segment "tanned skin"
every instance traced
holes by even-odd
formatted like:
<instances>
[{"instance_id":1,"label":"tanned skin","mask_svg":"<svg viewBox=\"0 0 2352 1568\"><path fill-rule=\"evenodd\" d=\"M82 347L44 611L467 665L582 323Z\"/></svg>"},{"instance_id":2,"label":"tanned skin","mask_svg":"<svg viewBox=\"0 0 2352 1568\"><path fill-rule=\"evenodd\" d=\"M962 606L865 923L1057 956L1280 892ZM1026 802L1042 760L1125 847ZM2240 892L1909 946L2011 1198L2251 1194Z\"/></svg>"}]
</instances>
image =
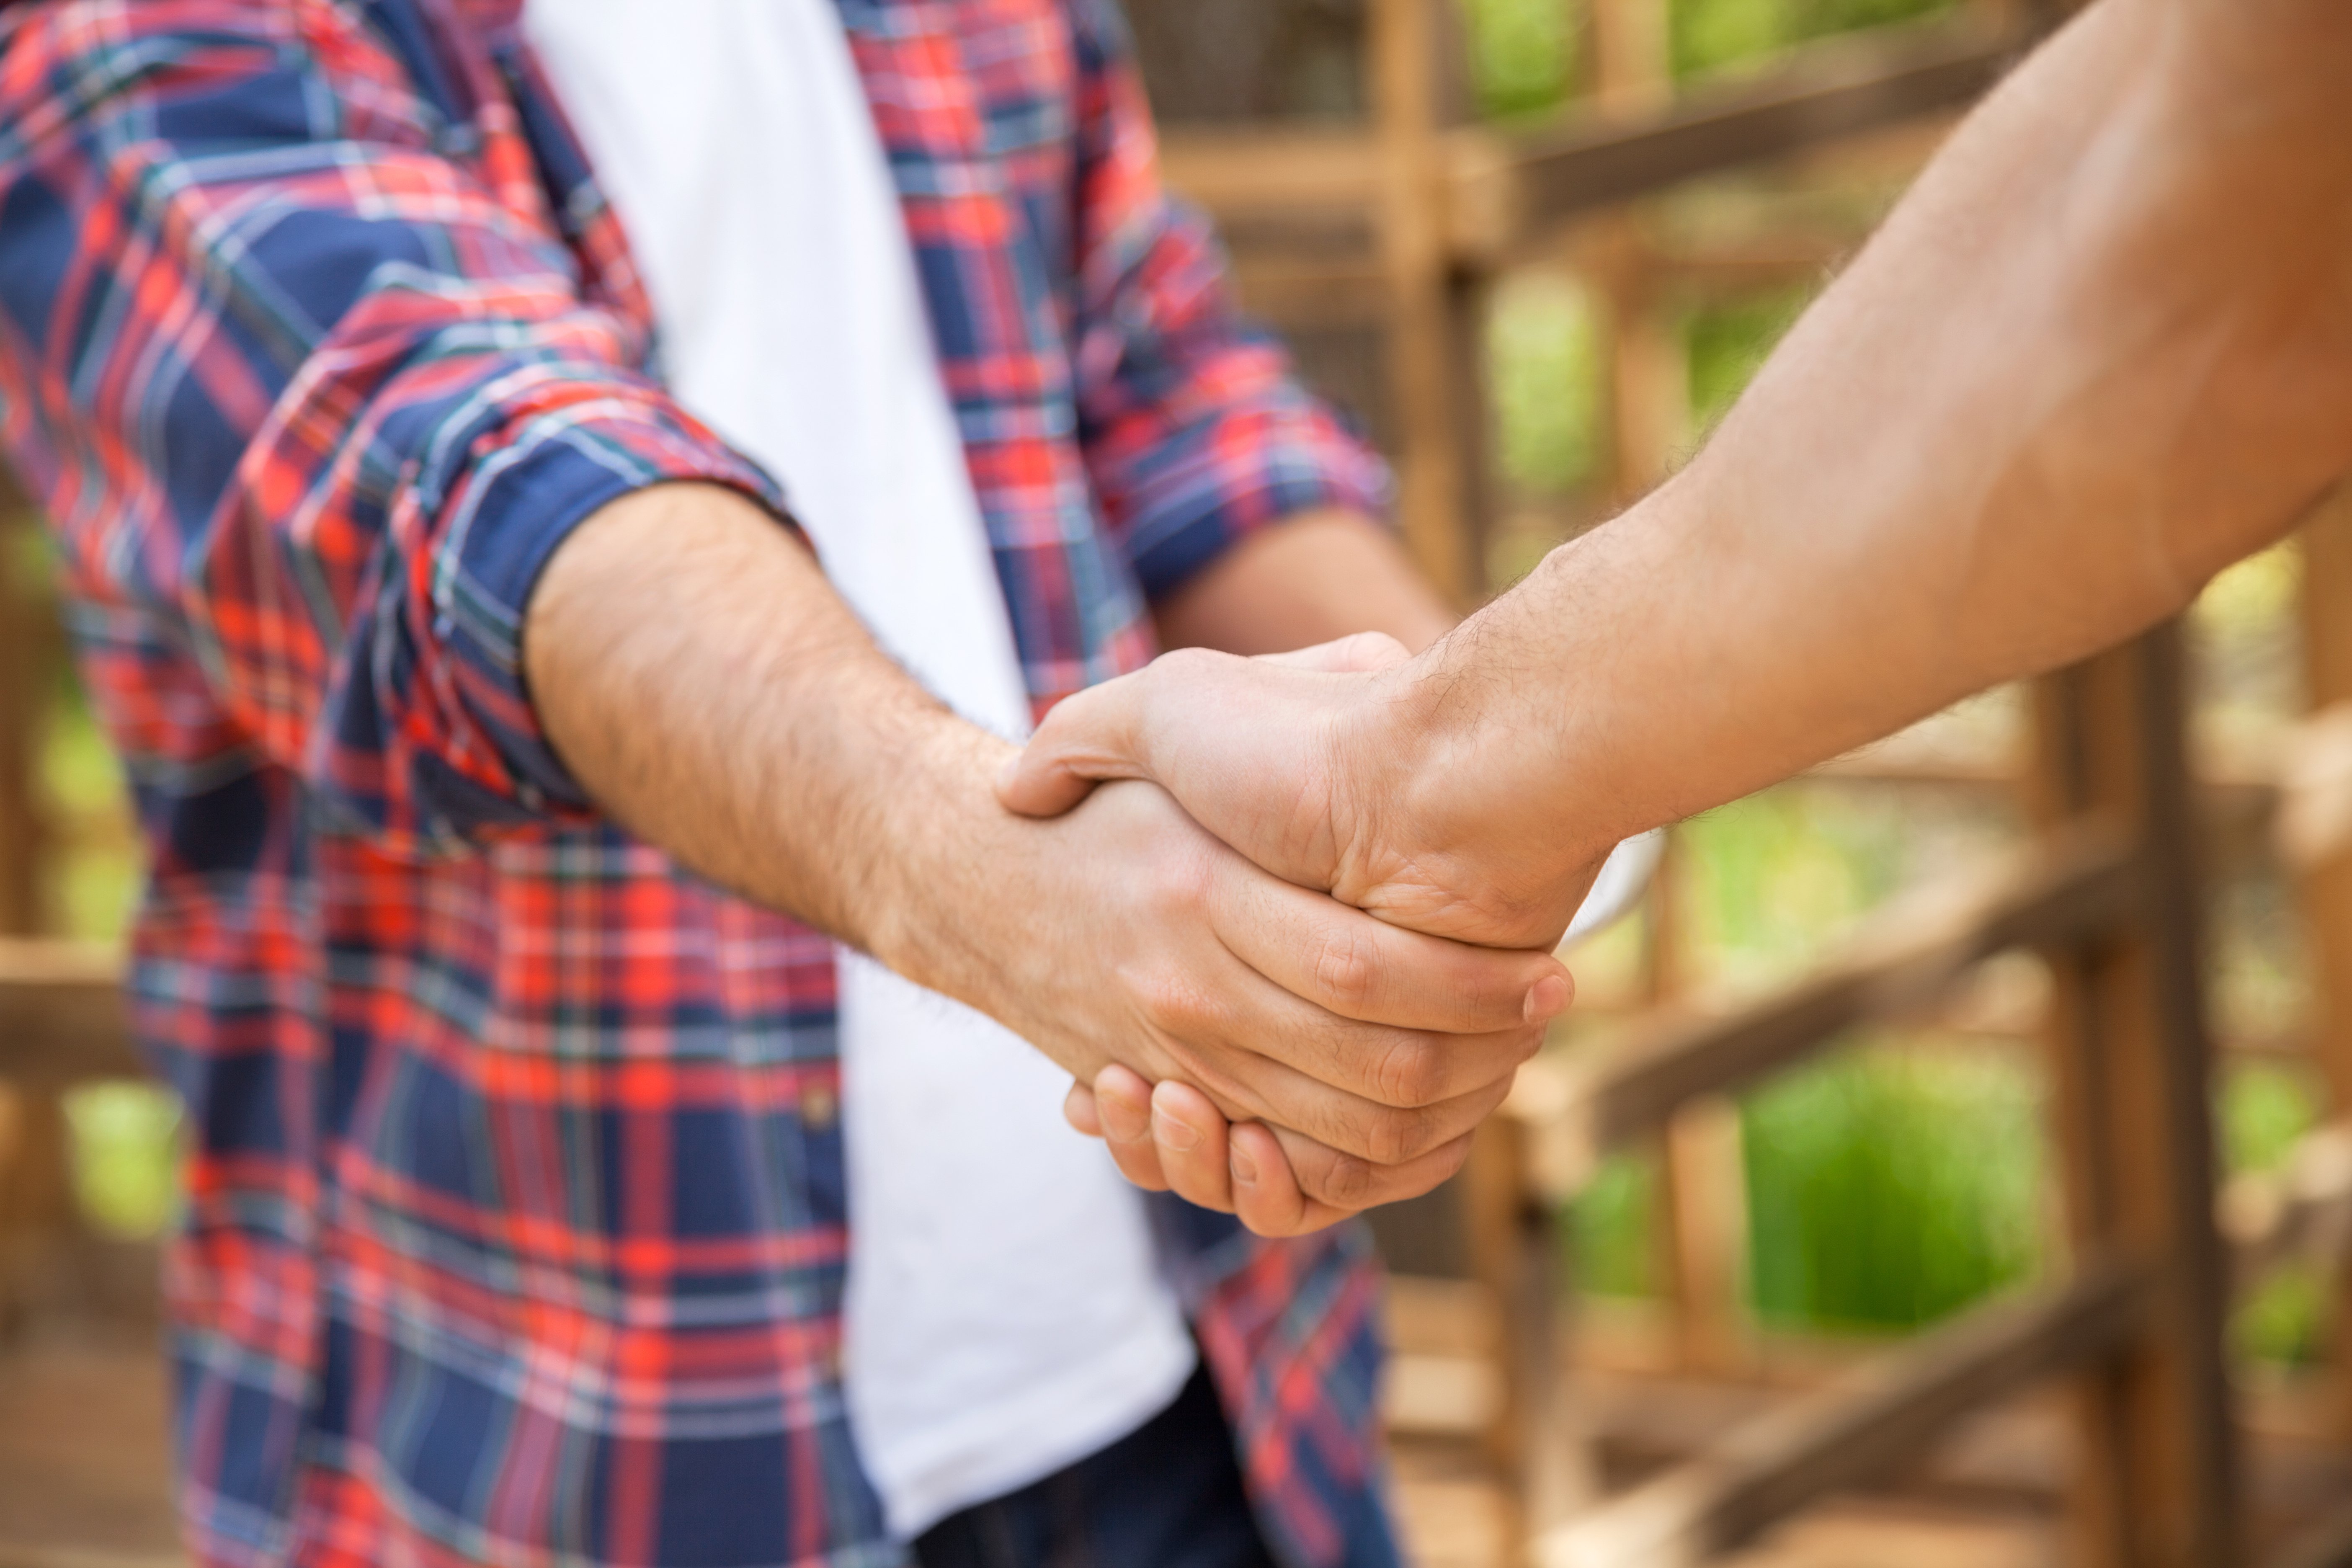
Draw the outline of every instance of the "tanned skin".
<instances>
[{"instance_id":1,"label":"tanned skin","mask_svg":"<svg viewBox=\"0 0 2352 1568\"><path fill-rule=\"evenodd\" d=\"M1122 785L1052 823L1010 816L990 786L1014 750L945 710L880 653L793 534L746 497L715 486L653 487L605 507L557 550L530 603L525 671L547 735L601 808L698 874L870 952L897 972L997 1017L1083 1081L1110 1064L1199 1087L1226 1115L1279 1122L1299 1194L1261 1223L1294 1230L1429 1188L1460 1164L1469 1130L1494 1107L1570 994L1566 973L1547 952L1499 952L1408 932L1265 873L1205 833L1154 785ZM1312 594L1286 602L1277 580L1314 563L1379 584L1367 601L1399 631L1427 640L1444 613L1410 577L1391 542L1360 519L1306 519L1244 545L1168 609L1177 636L1233 637L1227 597L1280 623L1264 635L1309 639L1349 628L1345 606Z\"/></svg>"},{"instance_id":2,"label":"tanned skin","mask_svg":"<svg viewBox=\"0 0 2352 1568\"><path fill-rule=\"evenodd\" d=\"M1190 651L1064 706L1003 786L1007 802L1030 813L1062 809L1097 778L1152 778L1257 864L1411 928L1519 948L1555 941L1606 850L1622 837L1729 801L1994 684L2081 658L2182 609L2217 569L2283 537L2352 469L2352 11L2336 0L2100 0L2014 73L1962 126L1851 268L1801 321L1694 463L1625 516L1553 552L1528 580L1421 657L1358 646L1353 675ZM1198 1097L1168 1086L1160 1110L1192 1134L1157 1163L1192 1167L1180 1187L1213 1197L1227 1138ZM1125 1126L1150 1089L1121 1071L1101 1081L1103 1120ZM1253 1143L1253 1180L1283 1180Z\"/></svg>"}]
</instances>

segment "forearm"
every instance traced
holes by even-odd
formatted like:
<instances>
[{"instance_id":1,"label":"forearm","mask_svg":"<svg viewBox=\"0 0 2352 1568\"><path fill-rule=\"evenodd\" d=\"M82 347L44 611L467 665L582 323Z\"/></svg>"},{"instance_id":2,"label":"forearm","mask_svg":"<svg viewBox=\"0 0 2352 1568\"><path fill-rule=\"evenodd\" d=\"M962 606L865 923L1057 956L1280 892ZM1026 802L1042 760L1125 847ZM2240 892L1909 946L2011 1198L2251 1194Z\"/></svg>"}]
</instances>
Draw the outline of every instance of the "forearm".
<instances>
[{"instance_id":1,"label":"forearm","mask_svg":"<svg viewBox=\"0 0 2352 1568\"><path fill-rule=\"evenodd\" d=\"M556 551L531 600L523 647L531 695L550 740L591 797L614 818L711 880L900 964L917 964L906 915L922 903L927 844L996 816L978 784L1007 748L947 711L879 651L803 546L749 499L718 487L670 485L643 490L603 509Z\"/></svg>"},{"instance_id":2,"label":"forearm","mask_svg":"<svg viewBox=\"0 0 2352 1568\"><path fill-rule=\"evenodd\" d=\"M1483 729L1472 750L1500 788L1538 788L1597 853L1618 836L1730 799L1995 682L2085 655L2179 609L2214 569L2282 535L2352 464L2352 165L2340 157L2344 82L2352 79L2352 14L2315 0L2254 5L2108 0L2018 73L1958 134L1864 253L1800 325L1693 467L1628 516L1565 548L1442 650L1443 731L1462 716Z\"/></svg>"},{"instance_id":3,"label":"forearm","mask_svg":"<svg viewBox=\"0 0 2352 1568\"><path fill-rule=\"evenodd\" d=\"M1382 632L1417 654L1448 632L1458 619L1416 569L1394 536L1372 519L1354 511L1323 510L1291 518L1246 538L1155 607L1161 644L1169 648L1200 647L1244 656L1285 652L1364 632Z\"/></svg>"}]
</instances>

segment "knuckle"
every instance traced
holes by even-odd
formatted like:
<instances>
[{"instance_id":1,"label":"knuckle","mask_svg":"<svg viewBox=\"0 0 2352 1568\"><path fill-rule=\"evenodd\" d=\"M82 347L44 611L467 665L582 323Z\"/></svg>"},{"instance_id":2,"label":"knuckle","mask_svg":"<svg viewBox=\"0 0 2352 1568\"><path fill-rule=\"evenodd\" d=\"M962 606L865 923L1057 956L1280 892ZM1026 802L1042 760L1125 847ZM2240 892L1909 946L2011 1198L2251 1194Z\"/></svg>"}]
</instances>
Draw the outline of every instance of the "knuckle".
<instances>
[{"instance_id":1,"label":"knuckle","mask_svg":"<svg viewBox=\"0 0 2352 1568\"><path fill-rule=\"evenodd\" d=\"M1402 1110L1386 1112L1372 1120L1369 1131L1367 1155L1376 1163L1388 1166L1402 1165L1430 1151L1435 1141L1434 1121L1424 1111Z\"/></svg>"},{"instance_id":2,"label":"knuckle","mask_svg":"<svg viewBox=\"0 0 2352 1568\"><path fill-rule=\"evenodd\" d=\"M1151 908L1164 920L1194 921L1207 902L1212 889L1211 860L1206 857L1191 853L1161 853L1155 858L1147 882L1147 894Z\"/></svg>"},{"instance_id":3,"label":"knuckle","mask_svg":"<svg viewBox=\"0 0 2352 1568\"><path fill-rule=\"evenodd\" d=\"M1456 1140L1441 1150L1438 1156L1430 1165L1426 1182L1421 1184L1421 1190L1426 1192L1453 1178L1465 1166L1471 1152L1472 1140L1466 1136Z\"/></svg>"},{"instance_id":4,"label":"knuckle","mask_svg":"<svg viewBox=\"0 0 2352 1568\"><path fill-rule=\"evenodd\" d=\"M1371 942L1361 932L1345 929L1326 931L1315 961L1314 973L1327 1001L1338 1012L1351 1013L1372 1000L1378 970Z\"/></svg>"},{"instance_id":5,"label":"knuckle","mask_svg":"<svg viewBox=\"0 0 2352 1568\"><path fill-rule=\"evenodd\" d=\"M1205 647L1193 647L1173 650L1161 654L1146 668L1146 673L1153 684L1180 684L1204 677L1224 661L1226 657Z\"/></svg>"},{"instance_id":6,"label":"knuckle","mask_svg":"<svg viewBox=\"0 0 2352 1568\"><path fill-rule=\"evenodd\" d=\"M1179 973L1160 973L1138 982L1138 1005L1147 1023L1164 1035L1181 1041L1198 1037L1214 1025L1219 1010L1213 999L1197 984Z\"/></svg>"},{"instance_id":7,"label":"knuckle","mask_svg":"<svg viewBox=\"0 0 2352 1568\"><path fill-rule=\"evenodd\" d=\"M1373 1177L1372 1168L1367 1162L1353 1155L1337 1153L1319 1174L1314 1195L1335 1207L1352 1210L1362 1206L1370 1190Z\"/></svg>"},{"instance_id":8,"label":"knuckle","mask_svg":"<svg viewBox=\"0 0 2352 1568\"><path fill-rule=\"evenodd\" d=\"M1376 1097L1384 1104L1402 1108L1422 1108L1445 1097L1448 1064L1444 1049L1428 1036L1408 1035L1395 1037L1381 1047L1371 1065L1371 1083Z\"/></svg>"}]
</instances>

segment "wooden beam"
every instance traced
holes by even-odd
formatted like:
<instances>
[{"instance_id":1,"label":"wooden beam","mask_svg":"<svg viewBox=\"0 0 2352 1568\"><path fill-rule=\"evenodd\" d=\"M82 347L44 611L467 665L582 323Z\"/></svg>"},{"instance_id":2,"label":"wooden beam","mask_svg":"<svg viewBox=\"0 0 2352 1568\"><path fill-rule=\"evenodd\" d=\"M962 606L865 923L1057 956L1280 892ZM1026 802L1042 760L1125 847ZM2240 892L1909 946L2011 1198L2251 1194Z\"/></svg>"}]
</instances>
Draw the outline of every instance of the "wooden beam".
<instances>
[{"instance_id":1,"label":"wooden beam","mask_svg":"<svg viewBox=\"0 0 2352 1568\"><path fill-rule=\"evenodd\" d=\"M2129 842L2116 829L2094 824L2062 830L2030 847L1966 895L1926 900L1874 919L1867 931L1801 980L1720 1016L1665 1019L1564 1063L1541 1060L1528 1065L1505 1110L1529 1131L1529 1174L1538 1191L1559 1199L1579 1190L1608 1151L1662 1127L1677 1108L1702 1096L1734 1089L1801 1058L1839 1032L1863 1022L1911 1013L1936 1000L1974 963L2010 948L2070 942L2114 921L2128 908L2140 884L2139 868Z\"/></svg>"},{"instance_id":2,"label":"wooden beam","mask_svg":"<svg viewBox=\"0 0 2352 1568\"><path fill-rule=\"evenodd\" d=\"M2046 956L2053 980L2049 1024L2053 1117L2072 1240L2079 1254L2143 1257L2161 1276L2158 1309L2129 1343L2082 1373L2074 1390L2083 1461L2072 1500L2077 1537L2072 1555L2090 1568L2234 1568L2240 1562L2235 1439L2223 1348L2228 1260L2213 1222L2217 1191L2211 1140L2211 1047L2206 1031L2195 821L2186 754L2185 656L2179 625L2170 623L2129 644L2034 683L2035 754L2030 804L2042 822L2066 822L2092 813L2128 827L2144 871L2126 921L2085 939L2053 945Z\"/></svg>"},{"instance_id":3,"label":"wooden beam","mask_svg":"<svg viewBox=\"0 0 2352 1568\"><path fill-rule=\"evenodd\" d=\"M1360 128L1296 129L1191 127L1169 132L1161 140L1160 157L1163 178L1171 187L1225 222L1239 217L1275 220L1370 213L1381 195L1381 143Z\"/></svg>"},{"instance_id":4,"label":"wooden beam","mask_svg":"<svg viewBox=\"0 0 2352 1568\"><path fill-rule=\"evenodd\" d=\"M1992 85L2030 39L2023 31L1995 28L1971 18L1895 28L1807 47L1778 71L1748 84L1694 91L1662 112L1634 120L1598 116L1568 128L1512 138L1483 131L1456 137L1450 158L1450 237L1455 253L1472 265L1492 264L1563 218L1655 192L1683 181L1803 151L1836 140L1969 103Z\"/></svg>"},{"instance_id":5,"label":"wooden beam","mask_svg":"<svg viewBox=\"0 0 2352 1568\"><path fill-rule=\"evenodd\" d=\"M144 1077L148 1069L132 1040L122 995L121 961L111 951L63 942L0 941L0 1079L50 1089L95 1079Z\"/></svg>"},{"instance_id":6,"label":"wooden beam","mask_svg":"<svg viewBox=\"0 0 2352 1568\"><path fill-rule=\"evenodd\" d=\"M1539 1540L1535 1555L1542 1568L1686 1568L1738 1546L1828 1492L1876 1479L1916 1460L1959 1419L2113 1347L2131 1331L2150 1301L2149 1270L2116 1262L2094 1262L2063 1285L1986 1309L1875 1360L1848 1376L1730 1433L1712 1450Z\"/></svg>"}]
</instances>

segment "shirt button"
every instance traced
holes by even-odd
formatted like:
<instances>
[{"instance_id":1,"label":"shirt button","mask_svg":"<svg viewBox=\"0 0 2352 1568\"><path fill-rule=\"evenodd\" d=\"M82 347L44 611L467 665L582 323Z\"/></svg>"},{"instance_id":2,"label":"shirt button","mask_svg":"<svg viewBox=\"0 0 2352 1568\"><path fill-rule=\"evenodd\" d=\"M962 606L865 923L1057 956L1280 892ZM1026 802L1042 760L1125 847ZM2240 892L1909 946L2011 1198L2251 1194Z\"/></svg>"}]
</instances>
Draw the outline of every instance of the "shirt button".
<instances>
[{"instance_id":1,"label":"shirt button","mask_svg":"<svg viewBox=\"0 0 2352 1568\"><path fill-rule=\"evenodd\" d=\"M839 1109L837 1096L832 1086L820 1084L807 1089L800 1097L799 1110L803 1125L811 1131L823 1131L830 1130L837 1121Z\"/></svg>"}]
</instances>

